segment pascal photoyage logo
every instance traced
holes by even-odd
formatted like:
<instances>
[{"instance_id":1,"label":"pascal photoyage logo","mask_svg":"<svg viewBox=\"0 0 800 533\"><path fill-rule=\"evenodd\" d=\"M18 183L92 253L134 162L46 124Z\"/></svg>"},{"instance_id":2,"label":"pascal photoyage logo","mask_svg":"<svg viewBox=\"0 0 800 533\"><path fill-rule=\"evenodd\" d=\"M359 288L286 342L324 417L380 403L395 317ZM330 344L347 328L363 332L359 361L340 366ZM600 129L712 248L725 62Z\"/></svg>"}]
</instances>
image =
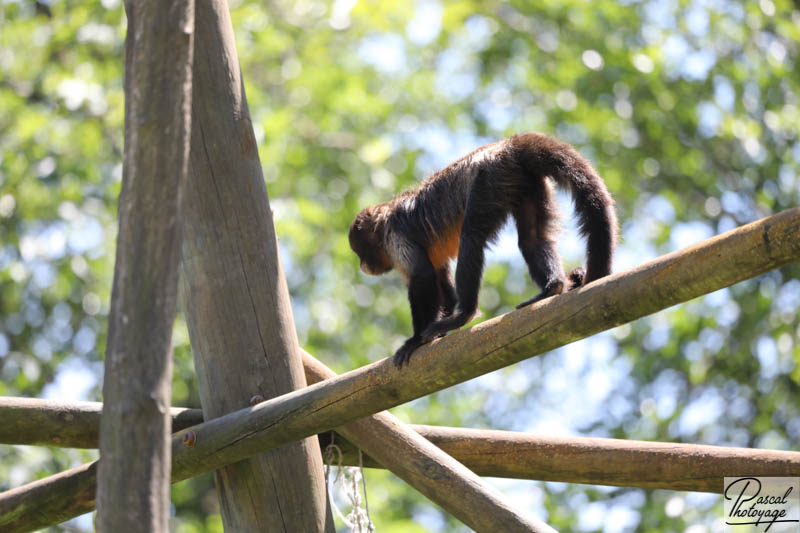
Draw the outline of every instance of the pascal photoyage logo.
<instances>
[{"instance_id":1,"label":"pascal photoyage logo","mask_svg":"<svg viewBox=\"0 0 800 533\"><path fill-rule=\"evenodd\" d=\"M768 532L773 533L800 533L800 478L794 477L724 477L724 533Z\"/></svg>"}]
</instances>

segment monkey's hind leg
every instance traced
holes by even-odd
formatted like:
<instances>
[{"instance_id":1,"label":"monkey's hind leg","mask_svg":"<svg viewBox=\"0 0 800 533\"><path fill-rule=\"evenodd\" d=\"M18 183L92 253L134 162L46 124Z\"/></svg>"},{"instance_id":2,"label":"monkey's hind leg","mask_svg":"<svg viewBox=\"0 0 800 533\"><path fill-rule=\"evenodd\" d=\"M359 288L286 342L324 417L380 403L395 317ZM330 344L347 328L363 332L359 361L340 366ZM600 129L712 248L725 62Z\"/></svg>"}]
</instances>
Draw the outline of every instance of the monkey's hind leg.
<instances>
[{"instance_id":1,"label":"monkey's hind leg","mask_svg":"<svg viewBox=\"0 0 800 533\"><path fill-rule=\"evenodd\" d=\"M540 294L517 305L517 309L568 290L580 275L572 276L569 280L563 270L562 263L556 248L557 220L557 208L551 190L543 181L542 186L533 195L522 200L520 204L513 212L518 231L518 245L527 264L532 279L542 290Z\"/></svg>"},{"instance_id":2,"label":"monkey's hind leg","mask_svg":"<svg viewBox=\"0 0 800 533\"><path fill-rule=\"evenodd\" d=\"M439 318L444 318L448 317L452 314L457 303L457 297L451 274L449 265L446 263L437 270L437 282L439 290L439 300L441 303L439 311Z\"/></svg>"}]
</instances>

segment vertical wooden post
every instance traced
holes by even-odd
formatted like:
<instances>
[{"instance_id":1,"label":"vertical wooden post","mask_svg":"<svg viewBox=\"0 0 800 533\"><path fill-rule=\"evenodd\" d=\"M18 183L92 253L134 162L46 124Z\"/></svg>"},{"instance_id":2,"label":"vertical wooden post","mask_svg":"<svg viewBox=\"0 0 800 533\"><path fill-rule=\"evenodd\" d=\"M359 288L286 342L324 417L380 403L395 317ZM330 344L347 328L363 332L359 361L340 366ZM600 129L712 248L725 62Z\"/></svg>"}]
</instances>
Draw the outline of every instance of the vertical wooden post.
<instances>
[{"instance_id":1,"label":"vertical wooden post","mask_svg":"<svg viewBox=\"0 0 800 533\"><path fill-rule=\"evenodd\" d=\"M105 400L100 432L100 460L97 491L97 530L103 532L164 532L168 530L171 451L171 338L176 306L181 224L182 191L188 170L194 13L194 0L163 3L156 0L126 1L128 20L125 68L125 147L122 188L119 206L119 231L106 354L104 392Z\"/></svg>"},{"instance_id":2,"label":"vertical wooden post","mask_svg":"<svg viewBox=\"0 0 800 533\"><path fill-rule=\"evenodd\" d=\"M185 238L183 243L181 290L199 382L201 402L206 420L246 407L254 396L275 397L306 386L286 282L279 255L272 217L240 72L226 0L198 0L196 22L198 35L194 66L195 84L191 149L191 173L186 192ZM231 531L333 531L333 523L327 504L321 456L317 439L311 437L218 470L215 475L225 529Z\"/></svg>"}]
</instances>

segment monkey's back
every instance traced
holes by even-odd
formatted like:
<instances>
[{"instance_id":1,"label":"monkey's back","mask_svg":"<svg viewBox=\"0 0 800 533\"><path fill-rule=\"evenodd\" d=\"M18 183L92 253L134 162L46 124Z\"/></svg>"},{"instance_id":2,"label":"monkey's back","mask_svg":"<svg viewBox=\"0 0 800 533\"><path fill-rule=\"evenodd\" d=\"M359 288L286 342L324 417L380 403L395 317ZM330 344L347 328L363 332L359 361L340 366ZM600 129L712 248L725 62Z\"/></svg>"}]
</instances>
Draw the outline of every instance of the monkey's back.
<instances>
[{"instance_id":1,"label":"monkey's back","mask_svg":"<svg viewBox=\"0 0 800 533\"><path fill-rule=\"evenodd\" d=\"M421 221L420 227L415 228L425 236L425 245L443 245L443 252L456 254L458 247L458 237L473 184L481 169L496 165L497 160L508 157L508 138L500 141L482 146L427 177L420 186L404 193L394 199L395 208L408 213L411 220Z\"/></svg>"}]
</instances>

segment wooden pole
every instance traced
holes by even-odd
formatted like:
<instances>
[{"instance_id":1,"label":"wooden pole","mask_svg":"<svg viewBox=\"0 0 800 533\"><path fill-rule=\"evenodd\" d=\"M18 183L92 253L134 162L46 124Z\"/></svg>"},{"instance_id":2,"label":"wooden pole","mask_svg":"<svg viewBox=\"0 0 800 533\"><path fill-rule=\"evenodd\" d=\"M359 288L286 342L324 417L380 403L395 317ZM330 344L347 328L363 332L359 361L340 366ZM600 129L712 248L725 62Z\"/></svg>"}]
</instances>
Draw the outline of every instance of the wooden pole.
<instances>
[{"instance_id":1,"label":"wooden pole","mask_svg":"<svg viewBox=\"0 0 800 533\"><path fill-rule=\"evenodd\" d=\"M656 259L628 271L618 273L571 292L489 320L466 331L450 335L418 350L407 367L398 370L388 358L337 377L181 431L173 437L173 481L178 481L315 433L319 433L507 365L724 287L800 259L800 208L794 208L735 229L687 248ZM22 487L0 494L0 526L6 527L2 517L14 515ZM60 517L76 516L92 509L85 505L57 510ZM42 508L38 528L51 523L42 521L51 511ZM93 480L93 472L82 472L74 475Z\"/></svg>"},{"instance_id":2,"label":"wooden pole","mask_svg":"<svg viewBox=\"0 0 800 533\"><path fill-rule=\"evenodd\" d=\"M551 533L556 530L533 518L520 514L508 504L500 493L475 474L390 414L383 412L357 421L337 429L347 438L356 443L365 451L444 509L476 531L533 532ZM67 403L21 398L0 398L0 443L40 443L78 444L84 447L92 447L91 436L97 437L96 429L102 404L94 402ZM74 496L85 483L87 477L62 475L28 485L19 494L19 504L14 518L18 520L32 502L41 500L58 505L59 483L63 477L71 482L70 493L63 495L63 501L75 505ZM308 381L314 383L337 375L308 353L303 352L303 361ZM191 420L202 422L202 411L174 408L173 427L182 425ZM340 438L341 445L353 445Z\"/></svg>"},{"instance_id":3,"label":"wooden pole","mask_svg":"<svg viewBox=\"0 0 800 533\"><path fill-rule=\"evenodd\" d=\"M70 519L93 510L96 503L97 479L97 460L27 484L23 486L0 493L0 531L7 533L17 533L35 531Z\"/></svg>"},{"instance_id":4,"label":"wooden pole","mask_svg":"<svg viewBox=\"0 0 800 533\"><path fill-rule=\"evenodd\" d=\"M776 477L800 475L800 452L664 442L652 442L602 438L540 436L517 432L418 425L408 425L414 430L476 473L483 476L657 489L721 493L723 489L723 478L741 476ZM342 452L343 465L359 465L358 447L337 436L336 442ZM380 462L368 455L361 458L365 467L382 468ZM329 433L319 435L323 448L331 440Z\"/></svg>"},{"instance_id":5,"label":"wooden pole","mask_svg":"<svg viewBox=\"0 0 800 533\"><path fill-rule=\"evenodd\" d=\"M191 113L194 0L164 3L157 0L125 1L128 24L125 61L125 148L115 270L111 300L103 392L105 400L100 429L100 463L97 473L97 530L101 532L164 532L168 531L171 452L169 440L172 366L172 330L176 309L183 187L187 177Z\"/></svg>"},{"instance_id":6,"label":"wooden pole","mask_svg":"<svg viewBox=\"0 0 800 533\"><path fill-rule=\"evenodd\" d=\"M103 404L99 402L67 402L34 398L12 397L0 397L0 444L32 445L71 448L98 448L100 421ZM173 407L169 412L171 423L171 433L204 422L202 410Z\"/></svg>"},{"instance_id":7,"label":"wooden pole","mask_svg":"<svg viewBox=\"0 0 800 533\"><path fill-rule=\"evenodd\" d=\"M306 386L286 281L280 260L272 216L243 84L226 0L197 0L197 45L194 68L195 82L191 147L191 174L186 190L185 232L181 260L181 293L198 379L200 400L207 420L247 407L257 394L270 399ZM307 438L233 464L220 465L215 477L224 529L232 531L286 532L333 532L335 528L329 508L318 439Z\"/></svg>"}]
</instances>

